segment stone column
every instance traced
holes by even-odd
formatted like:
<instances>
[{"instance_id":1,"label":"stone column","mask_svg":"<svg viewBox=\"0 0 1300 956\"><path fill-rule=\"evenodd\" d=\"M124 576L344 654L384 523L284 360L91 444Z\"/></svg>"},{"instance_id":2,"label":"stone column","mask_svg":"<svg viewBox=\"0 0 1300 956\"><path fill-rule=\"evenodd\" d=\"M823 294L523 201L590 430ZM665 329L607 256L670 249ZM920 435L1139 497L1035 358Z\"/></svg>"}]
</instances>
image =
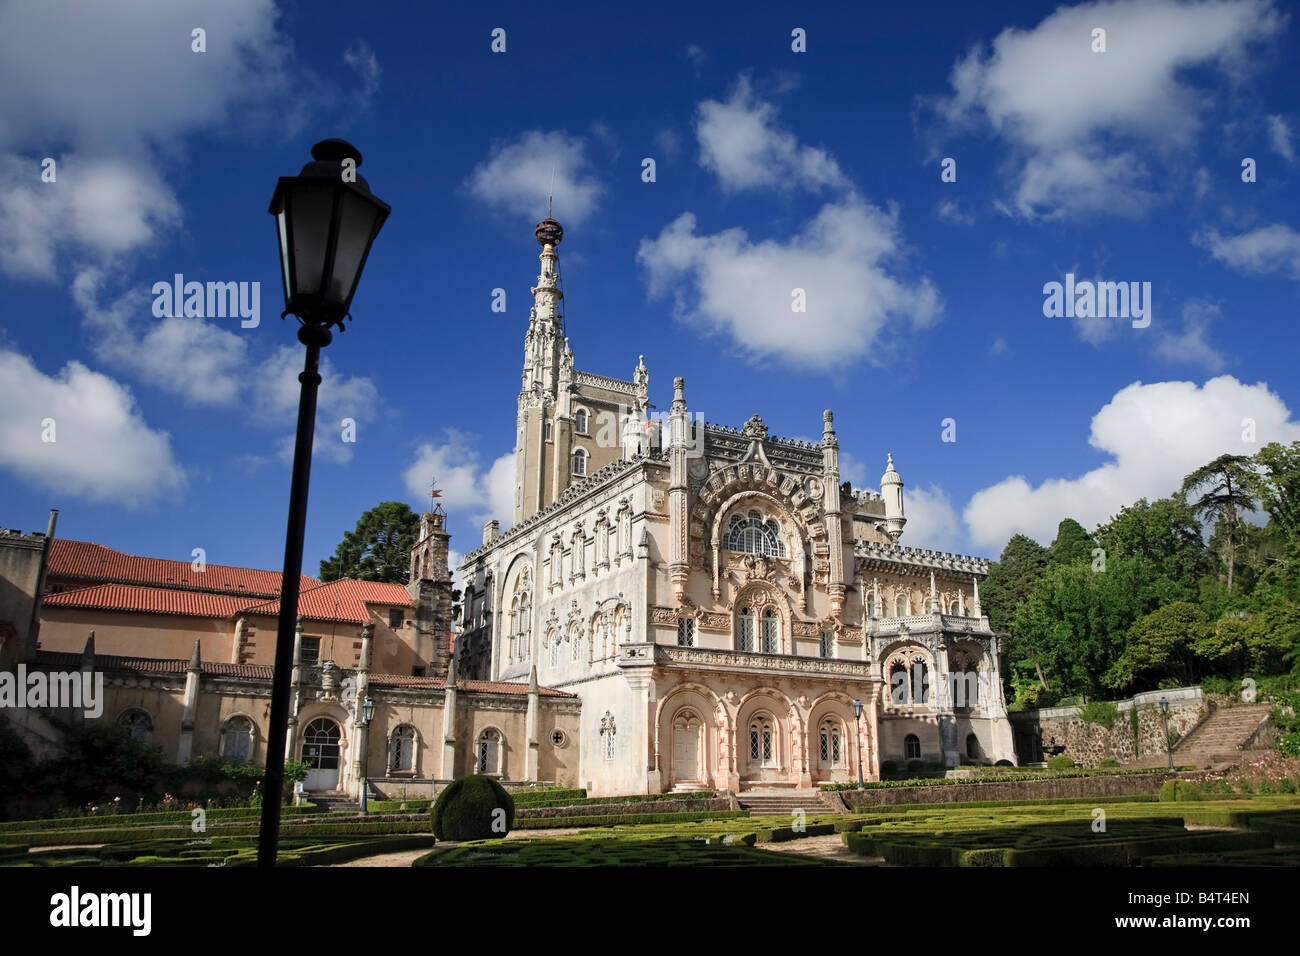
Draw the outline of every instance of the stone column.
<instances>
[{"instance_id":1,"label":"stone column","mask_svg":"<svg viewBox=\"0 0 1300 956\"><path fill-rule=\"evenodd\" d=\"M445 684L444 701L443 726L442 736L443 740L442 755L438 779L451 780L456 778L455 765L457 722L457 661L454 655L451 660Z\"/></svg>"},{"instance_id":2,"label":"stone column","mask_svg":"<svg viewBox=\"0 0 1300 956\"><path fill-rule=\"evenodd\" d=\"M526 718L526 747L524 779L531 782L539 782L539 690L536 663L530 669Z\"/></svg>"},{"instance_id":3,"label":"stone column","mask_svg":"<svg viewBox=\"0 0 1300 956\"><path fill-rule=\"evenodd\" d=\"M198 639L194 643L192 656L188 667L183 702L183 710L177 756L177 764L187 764L191 758L193 737L198 701L200 678L200 643Z\"/></svg>"},{"instance_id":4,"label":"stone column","mask_svg":"<svg viewBox=\"0 0 1300 956\"><path fill-rule=\"evenodd\" d=\"M357 734L357 749L354 762L353 774L356 790L356 799L362 800L361 792L368 774L369 736L369 725L364 718L363 704L368 695L368 686L374 625L371 621L362 626L362 645L357 675L356 694L353 713Z\"/></svg>"},{"instance_id":5,"label":"stone column","mask_svg":"<svg viewBox=\"0 0 1300 956\"><path fill-rule=\"evenodd\" d=\"M285 760L295 760L295 743L298 715L301 703L301 685L303 618L299 615L296 622L291 681L290 704L287 724Z\"/></svg>"}]
</instances>

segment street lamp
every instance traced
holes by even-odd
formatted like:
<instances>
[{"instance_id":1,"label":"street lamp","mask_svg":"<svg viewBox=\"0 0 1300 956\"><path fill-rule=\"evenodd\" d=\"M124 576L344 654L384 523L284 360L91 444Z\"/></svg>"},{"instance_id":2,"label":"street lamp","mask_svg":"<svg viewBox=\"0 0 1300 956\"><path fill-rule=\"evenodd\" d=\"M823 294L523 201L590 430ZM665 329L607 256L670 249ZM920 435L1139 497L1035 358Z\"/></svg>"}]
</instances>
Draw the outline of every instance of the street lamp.
<instances>
[{"instance_id":1,"label":"street lamp","mask_svg":"<svg viewBox=\"0 0 1300 956\"><path fill-rule=\"evenodd\" d=\"M855 718L855 740L856 746L859 781L859 790L864 787L861 746L860 724L863 707L860 699L853 700L853 710Z\"/></svg>"},{"instance_id":2,"label":"street lamp","mask_svg":"<svg viewBox=\"0 0 1300 956\"><path fill-rule=\"evenodd\" d=\"M1162 721L1168 758L1168 768L1171 772L1174 767L1171 742L1169 738L1167 718L1169 707L1169 703L1166 697L1162 696L1159 703L1162 714Z\"/></svg>"},{"instance_id":3,"label":"street lamp","mask_svg":"<svg viewBox=\"0 0 1300 956\"><path fill-rule=\"evenodd\" d=\"M369 731L374 715L375 703L371 697L367 696L364 701L361 708L363 725L363 732L361 736L361 750L360 809L364 815L367 811L367 777L366 772L368 764Z\"/></svg>"},{"instance_id":4,"label":"street lamp","mask_svg":"<svg viewBox=\"0 0 1300 956\"><path fill-rule=\"evenodd\" d=\"M391 208L371 194L367 182L355 172L363 160L359 150L341 139L326 139L312 147L312 159L296 177L280 177L268 211L276 217L285 307L282 317L293 313L301 322L296 337L307 347L305 367L299 378L301 385L275 657L265 778L267 799L263 802L258 848L258 867L267 868L275 866L289 705L290 684L318 385L321 380L318 370L320 349L332 342L331 327L337 325L341 333L371 246Z\"/></svg>"}]
</instances>

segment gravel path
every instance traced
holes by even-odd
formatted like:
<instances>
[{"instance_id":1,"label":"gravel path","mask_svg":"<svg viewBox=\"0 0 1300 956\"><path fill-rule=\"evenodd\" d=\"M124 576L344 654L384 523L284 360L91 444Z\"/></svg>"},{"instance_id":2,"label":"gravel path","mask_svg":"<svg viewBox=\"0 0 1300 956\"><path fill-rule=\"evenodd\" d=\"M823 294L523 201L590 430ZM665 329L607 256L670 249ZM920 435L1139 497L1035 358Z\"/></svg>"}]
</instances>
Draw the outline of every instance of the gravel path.
<instances>
[{"instance_id":1,"label":"gravel path","mask_svg":"<svg viewBox=\"0 0 1300 956\"><path fill-rule=\"evenodd\" d=\"M870 858L861 856L852 852L843 843L839 833L829 835L815 836L784 842L755 843L756 848L773 852L787 853L816 858L833 860L854 865L885 865L883 858Z\"/></svg>"}]
</instances>

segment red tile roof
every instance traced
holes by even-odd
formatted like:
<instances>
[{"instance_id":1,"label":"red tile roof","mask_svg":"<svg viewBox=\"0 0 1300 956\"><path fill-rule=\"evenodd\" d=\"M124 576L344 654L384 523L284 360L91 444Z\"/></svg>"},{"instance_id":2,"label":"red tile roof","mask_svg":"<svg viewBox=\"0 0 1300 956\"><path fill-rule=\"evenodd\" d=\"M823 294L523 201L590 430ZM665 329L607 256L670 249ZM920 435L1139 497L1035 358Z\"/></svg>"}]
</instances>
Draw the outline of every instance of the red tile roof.
<instances>
[{"instance_id":1,"label":"red tile roof","mask_svg":"<svg viewBox=\"0 0 1300 956\"><path fill-rule=\"evenodd\" d=\"M251 598L180 589L112 584L101 584L44 596L42 606L49 606L205 617L231 617L254 602Z\"/></svg>"},{"instance_id":2,"label":"red tile roof","mask_svg":"<svg viewBox=\"0 0 1300 956\"><path fill-rule=\"evenodd\" d=\"M369 680L370 685L431 689L438 690L445 689L445 678L424 678L401 675L381 674L371 674ZM456 688L461 691L495 694L524 695L529 691L527 683L468 680L457 680ZM577 699L575 694L547 687L539 687L539 696Z\"/></svg>"},{"instance_id":3,"label":"red tile roof","mask_svg":"<svg viewBox=\"0 0 1300 956\"><path fill-rule=\"evenodd\" d=\"M242 614L279 616L279 600L261 601L249 597L175 588L112 584L100 584L47 595L42 601L45 606L203 617L230 618ZM299 612L306 620L363 624L372 620L367 603L407 607L413 602L401 585L344 580L318 585L300 594Z\"/></svg>"},{"instance_id":4,"label":"red tile roof","mask_svg":"<svg viewBox=\"0 0 1300 956\"><path fill-rule=\"evenodd\" d=\"M183 674L188 670L189 660L159 659L96 654L94 660L95 669L103 671L122 671L143 674ZM242 677L270 680L274 670L270 665L236 664L207 661L200 664L201 672L208 675ZM62 670L80 670L82 655L78 653L38 651L36 664Z\"/></svg>"},{"instance_id":5,"label":"red tile roof","mask_svg":"<svg viewBox=\"0 0 1300 956\"><path fill-rule=\"evenodd\" d=\"M105 582L170 586L190 589L273 597L280 593L281 572L207 564L204 571L195 571L190 562L129 555L92 542L57 539L52 540L48 576L52 579L83 579L90 583ZM303 575L299 586L304 589L317 585L320 581Z\"/></svg>"},{"instance_id":6,"label":"red tile roof","mask_svg":"<svg viewBox=\"0 0 1300 956\"><path fill-rule=\"evenodd\" d=\"M406 607L413 603L404 586L394 584L343 579L325 584L316 583L311 589L304 589L299 595L299 615L314 620L364 623L371 619L366 604L377 604ZM274 600L249 606L248 612L278 616L281 602Z\"/></svg>"}]
</instances>

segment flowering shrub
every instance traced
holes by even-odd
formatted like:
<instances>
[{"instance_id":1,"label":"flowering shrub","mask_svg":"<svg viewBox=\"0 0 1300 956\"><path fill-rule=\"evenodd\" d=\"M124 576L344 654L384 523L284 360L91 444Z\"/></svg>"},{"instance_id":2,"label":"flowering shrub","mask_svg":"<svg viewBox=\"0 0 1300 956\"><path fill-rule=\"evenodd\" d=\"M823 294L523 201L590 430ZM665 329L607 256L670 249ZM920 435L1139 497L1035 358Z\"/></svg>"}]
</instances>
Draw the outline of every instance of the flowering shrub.
<instances>
[{"instance_id":1,"label":"flowering shrub","mask_svg":"<svg viewBox=\"0 0 1300 956\"><path fill-rule=\"evenodd\" d=\"M1275 751L1269 751L1225 772L1210 774L1204 778L1203 785L1206 792L1254 794L1300 793L1300 756L1288 756Z\"/></svg>"}]
</instances>

